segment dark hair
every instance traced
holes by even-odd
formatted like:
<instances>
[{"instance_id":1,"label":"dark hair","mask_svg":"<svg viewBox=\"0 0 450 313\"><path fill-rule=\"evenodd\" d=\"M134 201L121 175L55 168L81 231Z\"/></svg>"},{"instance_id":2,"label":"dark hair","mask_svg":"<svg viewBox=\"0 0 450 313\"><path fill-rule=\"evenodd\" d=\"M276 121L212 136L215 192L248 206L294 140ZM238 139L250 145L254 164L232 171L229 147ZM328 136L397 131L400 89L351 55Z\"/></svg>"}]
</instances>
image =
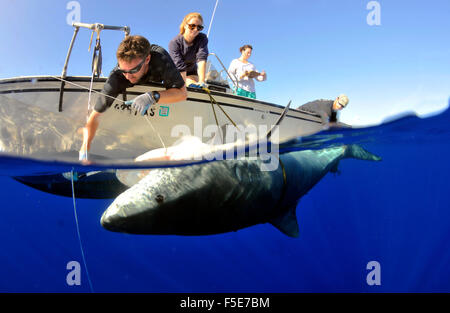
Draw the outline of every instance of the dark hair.
<instances>
[{"instance_id":1,"label":"dark hair","mask_svg":"<svg viewBox=\"0 0 450 313\"><path fill-rule=\"evenodd\" d=\"M239 51L242 53L245 49L250 48L252 51L253 49L253 47L251 45L247 44L239 48Z\"/></svg>"},{"instance_id":2,"label":"dark hair","mask_svg":"<svg viewBox=\"0 0 450 313\"><path fill-rule=\"evenodd\" d=\"M131 62L134 58L141 58L145 57L150 54L150 50L151 48L150 43L145 37L137 35L127 36L120 44L117 50L116 55L117 59L123 60L127 62Z\"/></svg>"}]
</instances>

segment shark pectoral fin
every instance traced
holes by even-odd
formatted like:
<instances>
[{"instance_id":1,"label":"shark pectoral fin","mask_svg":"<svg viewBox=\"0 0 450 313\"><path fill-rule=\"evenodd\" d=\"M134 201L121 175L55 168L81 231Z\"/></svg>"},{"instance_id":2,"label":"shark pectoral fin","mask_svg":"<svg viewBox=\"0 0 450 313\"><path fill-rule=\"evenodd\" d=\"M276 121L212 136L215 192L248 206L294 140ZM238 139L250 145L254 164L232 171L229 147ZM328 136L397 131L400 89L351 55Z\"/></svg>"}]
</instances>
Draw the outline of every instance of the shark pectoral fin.
<instances>
[{"instance_id":1,"label":"shark pectoral fin","mask_svg":"<svg viewBox=\"0 0 450 313\"><path fill-rule=\"evenodd\" d=\"M352 158L371 161L380 161L383 159L382 158L366 150L360 146L356 144L353 144L348 146L347 145L344 157L348 158Z\"/></svg>"},{"instance_id":2,"label":"shark pectoral fin","mask_svg":"<svg viewBox=\"0 0 450 313\"><path fill-rule=\"evenodd\" d=\"M337 162L330 170L330 172L336 174L340 175L342 173L339 170L339 162Z\"/></svg>"},{"instance_id":3,"label":"shark pectoral fin","mask_svg":"<svg viewBox=\"0 0 450 313\"><path fill-rule=\"evenodd\" d=\"M271 224L282 232L288 236L293 237L295 238L299 236L299 229L295 212L296 206L294 206L289 209L286 214L280 216L270 221Z\"/></svg>"}]
</instances>

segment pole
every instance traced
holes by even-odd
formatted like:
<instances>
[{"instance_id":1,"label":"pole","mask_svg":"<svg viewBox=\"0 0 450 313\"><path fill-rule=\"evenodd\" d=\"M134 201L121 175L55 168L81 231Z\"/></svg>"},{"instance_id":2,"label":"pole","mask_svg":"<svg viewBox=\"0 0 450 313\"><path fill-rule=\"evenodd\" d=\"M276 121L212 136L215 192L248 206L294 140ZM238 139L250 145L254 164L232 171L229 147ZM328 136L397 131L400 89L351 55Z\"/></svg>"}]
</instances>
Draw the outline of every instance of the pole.
<instances>
[{"instance_id":1,"label":"pole","mask_svg":"<svg viewBox=\"0 0 450 313\"><path fill-rule=\"evenodd\" d=\"M209 39L209 36L211 29L213 21L215 15L216 9L218 5L219 0L216 0L216 2L213 12L212 16L208 30L207 36Z\"/></svg>"}]
</instances>

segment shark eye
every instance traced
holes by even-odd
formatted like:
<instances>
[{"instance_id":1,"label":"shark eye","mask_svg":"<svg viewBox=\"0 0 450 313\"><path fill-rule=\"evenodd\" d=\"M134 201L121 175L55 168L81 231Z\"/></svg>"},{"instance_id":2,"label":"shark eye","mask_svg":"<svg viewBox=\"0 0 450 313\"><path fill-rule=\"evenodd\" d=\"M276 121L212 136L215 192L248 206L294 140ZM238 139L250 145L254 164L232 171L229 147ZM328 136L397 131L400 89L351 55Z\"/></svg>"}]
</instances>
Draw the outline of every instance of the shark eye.
<instances>
[{"instance_id":1,"label":"shark eye","mask_svg":"<svg viewBox=\"0 0 450 313\"><path fill-rule=\"evenodd\" d=\"M164 196L160 195L157 195L155 198L156 202L158 203L162 203L164 200Z\"/></svg>"}]
</instances>

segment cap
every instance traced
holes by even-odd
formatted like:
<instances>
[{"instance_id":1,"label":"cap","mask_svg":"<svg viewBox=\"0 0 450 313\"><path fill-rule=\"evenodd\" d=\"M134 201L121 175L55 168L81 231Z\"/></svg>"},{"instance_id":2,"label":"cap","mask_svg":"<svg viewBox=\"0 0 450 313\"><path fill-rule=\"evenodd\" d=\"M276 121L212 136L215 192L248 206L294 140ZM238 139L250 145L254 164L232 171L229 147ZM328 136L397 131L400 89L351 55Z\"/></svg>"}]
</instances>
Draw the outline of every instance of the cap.
<instances>
[{"instance_id":1,"label":"cap","mask_svg":"<svg viewBox=\"0 0 450 313\"><path fill-rule=\"evenodd\" d=\"M349 101L348 97L344 94L342 94L337 97L339 98L338 102L341 106L342 104L342 107L346 107Z\"/></svg>"}]
</instances>

